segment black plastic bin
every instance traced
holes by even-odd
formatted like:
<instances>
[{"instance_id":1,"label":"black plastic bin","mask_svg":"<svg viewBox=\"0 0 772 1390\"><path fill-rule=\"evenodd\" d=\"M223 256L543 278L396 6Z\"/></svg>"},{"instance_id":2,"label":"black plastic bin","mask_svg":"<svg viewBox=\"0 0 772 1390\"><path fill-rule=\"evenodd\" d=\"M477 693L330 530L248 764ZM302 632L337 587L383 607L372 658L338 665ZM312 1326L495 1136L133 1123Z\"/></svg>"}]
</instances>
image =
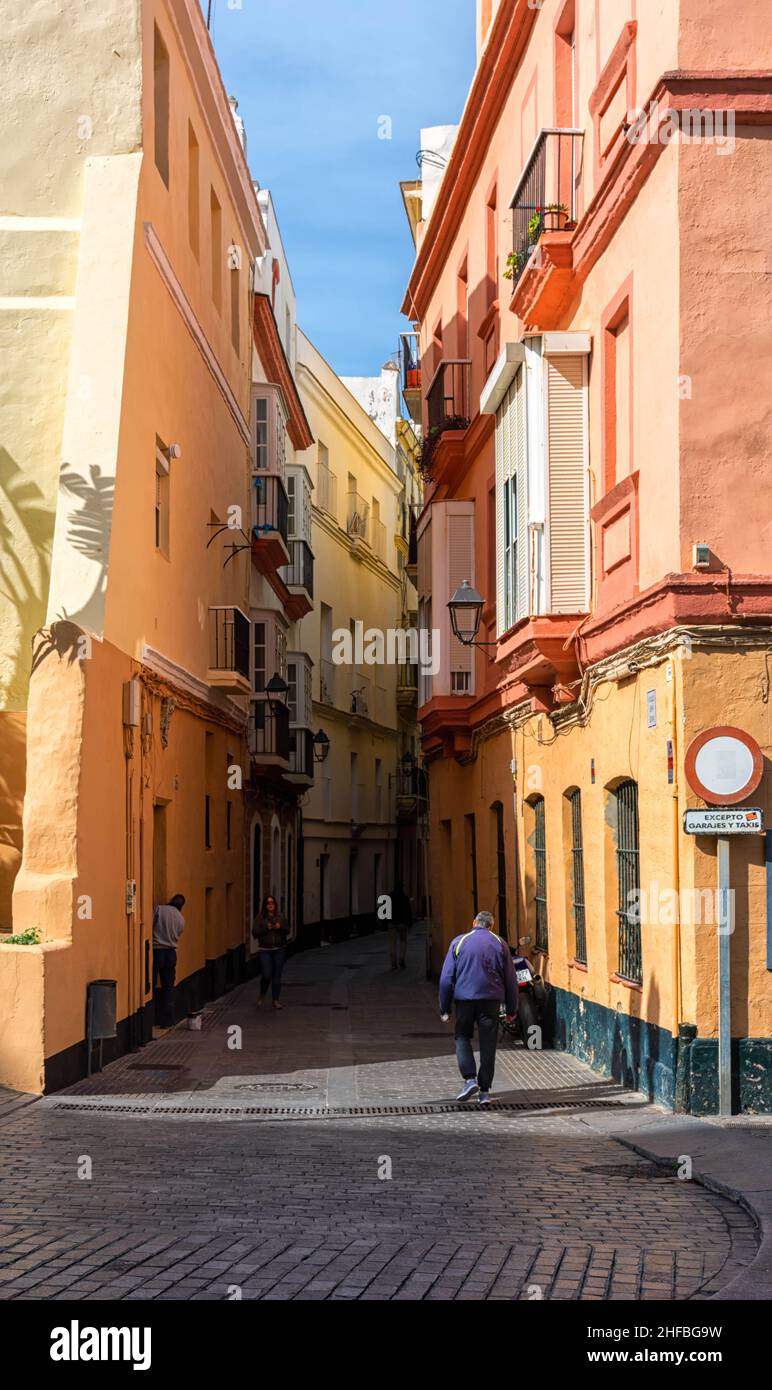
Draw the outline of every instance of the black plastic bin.
<instances>
[{"instance_id":1,"label":"black plastic bin","mask_svg":"<svg viewBox=\"0 0 772 1390\"><path fill-rule=\"evenodd\" d=\"M92 1068L93 1046L95 1042L99 1042L99 1071L102 1067L102 1043L105 1038L113 1038L117 1037L116 1016L116 993L117 981L106 979L89 982L87 988L87 1035L88 1067L87 1074L91 1076Z\"/></svg>"}]
</instances>

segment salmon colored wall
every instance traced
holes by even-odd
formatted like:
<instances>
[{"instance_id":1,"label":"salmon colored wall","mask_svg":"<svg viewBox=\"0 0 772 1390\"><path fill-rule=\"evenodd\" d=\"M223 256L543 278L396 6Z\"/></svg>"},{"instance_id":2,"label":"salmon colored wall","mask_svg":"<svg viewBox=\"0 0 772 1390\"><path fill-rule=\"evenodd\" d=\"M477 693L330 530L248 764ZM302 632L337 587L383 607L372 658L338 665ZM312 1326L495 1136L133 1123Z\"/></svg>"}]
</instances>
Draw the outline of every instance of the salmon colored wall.
<instances>
[{"instance_id":1,"label":"salmon colored wall","mask_svg":"<svg viewBox=\"0 0 772 1390\"><path fill-rule=\"evenodd\" d=\"M11 930L11 907L13 884L21 859L22 837L21 829L26 769L26 715L22 713L0 713L0 929Z\"/></svg>"},{"instance_id":2,"label":"salmon colored wall","mask_svg":"<svg viewBox=\"0 0 772 1390\"><path fill-rule=\"evenodd\" d=\"M680 435L682 480L680 514L682 539L680 569L692 567L691 544L704 541L712 547L714 568L726 567L738 573L769 572L772 542L769 519L772 514L772 405L769 391L759 390L760 381L772 381L772 288L768 269L772 261L772 230L769 217L759 214L758 191L772 184L772 133L769 126L737 127L735 152L722 154L708 144L687 144L679 149L680 187L680 374L690 377L691 397L680 404Z\"/></svg>"},{"instance_id":3,"label":"salmon colored wall","mask_svg":"<svg viewBox=\"0 0 772 1390\"><path fill-rule=\"evenodd\" d=\"M763 70L772 67L772 28L767 0L748 0L742 5L735 4L733 0L679 0L678 62L673 66L704 72L714 68Z\"/></svg>"}]
</instances>

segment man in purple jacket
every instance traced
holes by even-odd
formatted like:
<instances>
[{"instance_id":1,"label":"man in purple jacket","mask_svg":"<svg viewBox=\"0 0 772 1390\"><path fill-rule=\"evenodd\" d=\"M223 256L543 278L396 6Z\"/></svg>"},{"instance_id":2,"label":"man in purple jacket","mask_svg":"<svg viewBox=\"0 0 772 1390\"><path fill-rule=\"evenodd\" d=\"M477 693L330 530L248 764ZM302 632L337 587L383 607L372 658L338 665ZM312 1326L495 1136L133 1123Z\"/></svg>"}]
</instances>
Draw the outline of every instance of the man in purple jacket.
<instances>
[{"instance_id":1,"label":"man in purple jacket","mask_svg":"<svg viewBox=\"0 0 772 1390\"><path fill-rule=\"evenodd\" d=\"M500 1003L505 1002L507 1016L510 1021L516 1016L518 1005L518 985L508 943L493 932L494 918L488 911L477 913L471 932L455 938L451 944L442 969L439 986L439 1006L443 1021L447 1021L452 1003L455 1003L455 1034L457 1059L464 1085L456 1100L465 1101L479 1095L479 1104L487 1104L494 1073ZM480 1055L480 1067L477 1073L472 1043L475 1021L478 1027Z\"/></svg>"}]
</instances>

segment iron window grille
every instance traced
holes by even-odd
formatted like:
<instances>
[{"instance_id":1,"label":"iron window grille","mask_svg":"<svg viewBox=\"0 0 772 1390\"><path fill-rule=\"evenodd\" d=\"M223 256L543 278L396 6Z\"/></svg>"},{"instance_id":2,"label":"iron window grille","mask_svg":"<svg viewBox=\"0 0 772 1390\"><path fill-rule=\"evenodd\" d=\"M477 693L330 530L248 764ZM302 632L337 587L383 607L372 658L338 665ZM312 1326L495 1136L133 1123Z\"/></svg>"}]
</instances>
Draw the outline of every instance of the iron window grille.
<instances>
[{"instance_id":1,"label":"iron window grille","mask_svg":"<svg viewBox=\"0 0 772 1390\"><path fill-rule=\"evenodd\" d=\"M642 984L642 962L640 908L640 865L639 842L638 789L634 781L629 780L620 784L615 793L617 816L617 846L616 851L619 899L617 912L619 937L619 959L618 972L621 978L637 984Z\"/></svg>"},{"instance_id":2,"label":"iron window grille","mask_svg":"<svg viewBox=\"0 0 772 1390\"><path fill-rule=\"evenodd\" d=\"M572 835L572 904L575 932L575 959L582 964L587 964L586 931L582 829L581 792L577 789L570 796Z\"/></svg>"},{"instance_id":3,"label":"iron window grille","mask_svg":"<svg viewBox=\"0 0 772 1390\"><path fill-rule=\"evenodd\" d=\"M546 859L545 801L542 796L533 802L534 820L534 837L533 841L536 885L534 903L535 901L536 925L535 938L537 950L546 952L548 948L547 874Z\"/></svg>"}]
</instances>

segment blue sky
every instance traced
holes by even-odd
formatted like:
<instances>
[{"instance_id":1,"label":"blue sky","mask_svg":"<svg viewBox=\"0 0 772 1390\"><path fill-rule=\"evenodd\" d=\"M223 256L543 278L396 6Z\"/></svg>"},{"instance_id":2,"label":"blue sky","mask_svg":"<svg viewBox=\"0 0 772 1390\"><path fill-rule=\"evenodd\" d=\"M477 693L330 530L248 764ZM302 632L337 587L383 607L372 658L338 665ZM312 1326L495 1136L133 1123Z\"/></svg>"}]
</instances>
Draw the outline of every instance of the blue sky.
<instances>
[{"instance_id":1,"label":"blue sky","mask_svg":"<svg viewBox=\"0 0 772 1390\"><path fill-rule=\"evenodd\" d=\"M474 67L474 0L240 0L214 1L212 36L227 90L237 97L247 131L248 158L253 177L272 191L297 293L299 323L339 374L374 374L395 350L400 330L408 326L399 311L414 252L398 186L400 179L416 178L420 127L458 121ZM378 139L378 119L391 117L392 140Z\"/></svg>"}]
</instances>

